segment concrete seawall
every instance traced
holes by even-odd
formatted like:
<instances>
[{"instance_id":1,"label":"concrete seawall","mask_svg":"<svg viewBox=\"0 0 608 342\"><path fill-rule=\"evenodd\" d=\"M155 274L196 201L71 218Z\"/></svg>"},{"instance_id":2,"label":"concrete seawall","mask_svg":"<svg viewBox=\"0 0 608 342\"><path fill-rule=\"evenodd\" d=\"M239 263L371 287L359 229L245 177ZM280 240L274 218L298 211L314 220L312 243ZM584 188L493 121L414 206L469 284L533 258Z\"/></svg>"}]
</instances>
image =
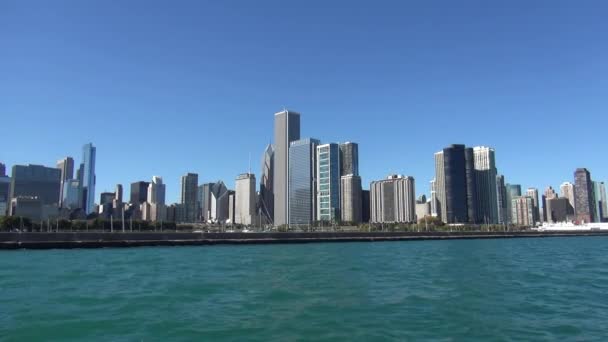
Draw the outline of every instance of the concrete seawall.
<instances>
[{"instance_id":1,"label":"concrete seawall","mask_svg":"<svg viewBox=\"0 0 608 342\"><path fill-rule=\"evenodd\" d=\"M469 232L345 232L281 233L192 233L170 232L116 233L90 232L29 233L0 233L0 249L52 249L122 247L155 246L185 246L227 244L259 244L292 243L334 242L435 240L458 239L528 238L590 236L608 236L608 232L592 231L576 231L542 232L531 231L521 232Z\"/></svg>"}]
</instances>

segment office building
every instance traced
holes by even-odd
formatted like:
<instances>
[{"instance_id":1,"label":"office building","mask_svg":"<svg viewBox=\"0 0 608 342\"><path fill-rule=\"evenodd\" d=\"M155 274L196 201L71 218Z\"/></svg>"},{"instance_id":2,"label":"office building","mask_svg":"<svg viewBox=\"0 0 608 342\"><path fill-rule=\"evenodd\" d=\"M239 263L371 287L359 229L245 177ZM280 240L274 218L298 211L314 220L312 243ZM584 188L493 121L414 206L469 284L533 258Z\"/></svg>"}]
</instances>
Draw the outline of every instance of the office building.
<instances>
[{"instance_id":1,"label":"office building","mask_svg":"<svg viewBox=\"0 0 608 342\"><path fill-rule=\"evenodd\" d=\"M212 223L221 223L229 218L229 194L230 192L222 181L217 181L219 182L203 184L202 203L203 207L202 214L205 222Z\"/></svg>"},{"instance_id":2,"label":"office building","mask_svg":"<svg viewBox=\"0 0 608 342\"><path fill-rule=\"evenodd\" d=\"M576 220L581 223L586 223L595 222L594 207L595 202L594 197L593 185L589 171L584 168L577 168L574 174L575 181L574 190L575 204L574 209L575 207Z\"/></svg>"},{"instance_id":3,"label":"office building","mask_svg":"<svg viewBox=\"0 0 608 342\"><path fill-rule=\"evenodd\" d=\"M121 184L117 184L115 190L115 200L120 203L124 202L123 201L123 187Z\"/></svg>"},{"instance_id":4,"label":"office building","mask_svg":"<svg viewBox=\"0 0 608 342\"><path fill-rule=\"evenodd\" d=\"M4 163L0 163L0 177L6 176L6 165Z\"/></svg>"},{"instance_id":5,"label":"office building","mask_svg":"<svg viewBox=\"0 0 608 342\"><path fill-rule=\"evenodd\" d=\"M259 214L263 217L265 222L272 224L274 215L274 199L273 186L274 178L273 174L274 166L274 146L270 144L265 149L262 160L260 183L259 204Z\"/></svg>"},{"instance_id":6,"label":"office building","mask_svg":"<svg viewBox=\"0 0 608 342\"><path fill-rule=\"evenodd\" d=\"M349 174L341 176L341 192L340 197L341 203L340 207L341 219L342 222L346 222L354 224L358 224L362 222L362 192L361 177L357 175Z\"/></svg>"},{"instance_id":7,"label":"office building","mask_svg":"<svg viewBox=\"0 0 608 342\"><path fill-rule=\"evenodd\" d=\"M138 206L143 203L147 201L147 197L148 189L150 183L143 181L139 181L137 182L131 183L130 198L130 203Z\"/></svg>"},{"instance_id":8,"label":"office building","mask_svg":"<svg viewBox=\"0 0 608 342\"><path fill-rule=\"evenodd\" d=\"M51 168L39 165L14 165L12 169L12 173L10 191L9 197L11 200L18 197L30 197L39 199L42 205L51 205L58 206L59 200L61 177L61 171L56 168Z\"/></svg>"},{"instance_id":9,"label":"office building","mask_svg":"<svg viewBox=\"0 0 608 342\"><path fill-rule=\"evenodd\" d=\"M79 193L80 189L79 180L69 179L64 182L63 189L63 200L62 198L63 207L72 210L80 208L80 202Z\"/></svg>"},{"instance_id":10,"label":"office building","mask_svg":"<svg viewBox=\"0 0 608 342\"><path fill-rule=\"evenodd\" d=\"M181 202L184 206L185 214L185 222L196 222L198 210L197 207L198 177L198 174L194 173L188 173L181 177Z\"/></svg>"},{"instance_id":11,"label":"office building","mask_svg":"<svg viewBox=\"0 0 608 342\"><path fill-rule=\"evenodd\" d=\"M100 200L99 204L101 205L108 204L112 204L115 198L115 193L113 192L102 192L100 195Z\"/></svg>"},{"instance_id":12,"label":"office building","mask_svg":"<svg viewBox=\"0 0 608 342\"><path fill-rule=\"evenodd\" d=\"M274 123L274 135L275 139L274 150L273 191L274 195L274 225L279 226L284 225L289 223L288 217L289 201L289 151L290 143L300 139L300 114L290 111L284 110L275 114Z\"/></svg>"},{"instance_id":13,"label":"office building","mask_svg":"<svg viewBox=\"0 0 608 342\"><path fill-rule=\"evenodd\" d=\"M437 197L437 192L436 179L434 179L430 181L430 194L431 216L434 217L441 217L440 212L439 203Z\"/></svg>"},{"instance_id":14,"label":"office building","mask_svg":"<svg viewBox=\"0 0 608 342\"><path fill-rule=\"evenodd\" d=\"M594 209L595 222L603 222L607 214L606 199L606 192L604 182L599 182L593 181L594 199L595 202Z\"/></svg>"},{"instance_id":15,"label":"office building","mask_svg":"<svg viewBox=\"0 0 608 342\"><path fill-rule=\"evenodd\" d=\"M467 148L463 145L455 144L443 149L442 151L435 153L435 163L436 173L435 178L436 184L436 195L439 205L442 221L446 223L475 223L479 221L477 211L477 196L474 161L474 152L472 148Z\"/></svg>"},{"instance_id":16,"label":"office building","mask_svg":"<svg viewBox=\"0 0 608 342\"><path fill-rule=\"evenodd\" d=\"M362 190L362 222L367 224L370 220L370 191L368 190Z\"/></svg>"},{"instance_id":17,"label":"office building","mask_svg":"<svg viewBox=\"0 0 608 342\"><path fill-rule=\"evenodd\" d=\"M58 161L57 162L57 168L61 170L60 194L59 201L59 207L64 207L62 202L63 198L63 193L64 183L68 180L74 179L74 161L72 157L67 157L63 159Z\"/></svg>"},{"instance_id":18,"label":"office building","mask_svg":"<svg viewBox=\"0 0 608 342\"><path fill-rule=\"evenodd\" d=\"M343 176L350 175L359 176L359 168L358 147L357 143L350 142L346 142L339 145L340 153L340 175Z\"/></svg>"},{"instance_id":19,"label":"office building","mask_svg":"<svg viewBox=\"0 0 608 342\"><path fill-rule=\"evenodd\" d=\"M565 182L560 185L560 197L565 198L567 198L571 206L576 210L575 205L575 189L574 184L573 184L569 182Z\"/></svg>"},{"instance_id":20,"label":"office building","mask_svg":"<svg viewBox=\"0 0 608 342\"><path fill-rule=\"evenodd\" d=\"M96 177L95 173L96 153L96 148L90 143L83 145L82 182L80 182L82 198L83 203L82 207L86 214L94 213L95 200L95 189Z\"/></svg>"},{"instance_id":21,"label":"office building","mask_svg":"<svg viewBox=\"0 0 608 342\"><path fill-rule=\"evenodd\" d=\"M532 197L528 196L521 196L512 198L512 224L520 226L528 226L526 227L534 226L535 222L534 211L534 201Z\"/></svg>"},{"instance_id":22,"label":"office building","mask_svg":"<svg viewBox=\"0 0 608 342\"><path fill-rule=\"evenodd\" d=\"M163 182L162 177L158 176L152 176L152 182L149 183L147 191L147 202L149 205L149 214L147 219L153 222L166 220L166 210L165 197L166 187Z\"/></svg>"},{"instance_id":23,"label":"office building","mask_svg":"<svg viewBox=\"0 0 608 342\"><path fill-rule=\"evenodd\" d=\"M498 224L502 225L507 224L510 216L508 211L510 207L507 203L507 189L505 184L505 180L503 175L497 175L496 178L497 205L498 215Z\"/></svg>"},{"instance_id":24,"label":"office building","mask_svg":"<svg viewBox=\"0 0 608 342\"><path fill-rule=\"evenodd\" d=\"M477 223L495 224L499 223L498 195L497 191L496 182L497 173L494 149L482 146L473 147L474 160L475 178L476 184L475 188L477 192L476 196L477 210Z\"/></svg>"},{"instance_id":25,"label":"office building","mask_svg":"<svg viewBox=\"0 0 608 342\"><path fill-rule=\"evenodd\" d=\"M531 187L526 190L526 194L527 196L532 198L533 202L533 214L534 222L539 222L540 220L540 214L539 205L540 207L539 200L539 196L538 189L534 188Z\"/></svg>"},{"instance_id":26,"label":"office building","mask_svg":"<svg viewBox=\"0 0 608 342\"><path fill-rule=\"evenodd\" d=\"M391 175L386 179L372 182L370 186L370 222L375 223L408 223L416 221L415 210L415 186L413 177L397 175Z\"/></svg>"},{"instance_id":27,"label":"office building","mask_svg":"<svg viewBox=\"0 0 608 342\"><path fill-rule=\"evenodd\" d=\"M226 196L228 197L228 216L226 220L226 224L231 224L235 223L236 219L236 192L231 190L228 190L228 192Z\"/></svg>"},{"instance_id":28,"label":"office building","mask_svg":"<svg viewBox=\"0 0 608 342\"><path fill-rule=\"evenodd\" d=\"M574 218L574 208L570 204L569 200L566 198L551 197L546 199L546 209L547 217L546 222L550 223L571 222Z\"/></svg>"},{"instance_id":29,"label":"office building","mask_svg":"<svg viewBox=\"0 0 608 342\"><path fill-rule=\"evenodd\" d=\"M543 222L548 222L549 219L547 207L547 200L555 198L559 198L557 194L551 186L548 186L550 187L546 188L542 196L541 203L542 201L542 218Z\"/></svg>"},{"instance_id":30,"label":"office building","mask_svg":"<svg viewBox=\"0 0 608 342\"><path fill-rule=\"evenodd\" d=\"M307 226L316 221L316 190L317 168L316 163L317 147L320 143L320 140L307 138L291 142L289 154L289 209L288 214L290 226L296 226L303 225Z\"/></svg>"},{"instance_id":31,"label":"office building","mask_svg":"<svg viewBox=\"0 0 608 342\"><path fill-rule=\"evenodd\" d=\"M316 163L317 164L316 171L318 177L316 193L317 193L317 218L319 221L332 222L340 221L341 217L340 210L340 155L339 144L331 143L317 146Z\"/></svg>"},{"instance_id":32,"label":"office building","mask_svg":"<svg viewBox=\"0 0 608 342\"><path fill-rule=\"evenodd\" d=\"M235 191L234 220L235 223L249 226L255 223L256 209L256 182L255 175L251 173L244 173L236 177Z\"/></svg>"},{"instance_id":33,"label":"office building","mask_svg":"<svg viewBox=\"0 0 608 342\"><path fill-rule=\"evenodd\" d=\"M3 174L0 177L0 217L4 216L8 214L8 208L10 204L10 190L11 178ZM4 165L0 165L2 167Z\"/></svg>"},{"instance_id":34,"label":"office building","mask_svg":"<svg viewBox=\"0 0 608 342\"><path fill-rule=\"evenodd\" d=\"M514 218L512 216L513 211L512 204L512 200L522 195L521 189L521 185L517 184L506 184L506 190L507 208L508 218L507 223L510 224L515 224Z\"/></svg>"}]
</instances>

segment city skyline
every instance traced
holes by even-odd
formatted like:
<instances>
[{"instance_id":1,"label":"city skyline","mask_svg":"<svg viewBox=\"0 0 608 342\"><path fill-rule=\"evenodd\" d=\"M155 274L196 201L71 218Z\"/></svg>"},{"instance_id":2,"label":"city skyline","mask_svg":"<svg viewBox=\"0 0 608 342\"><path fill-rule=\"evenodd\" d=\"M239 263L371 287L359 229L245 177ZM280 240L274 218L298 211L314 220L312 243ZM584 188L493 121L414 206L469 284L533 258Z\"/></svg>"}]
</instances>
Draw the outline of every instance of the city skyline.
<instances>
[{"instance_id":1,"label":"city skyline","mask_svg":"<svg viewBox=\"0 0 608 342\"><path fill-rule=\"evenodd\" d=\"M231 188L235 176L246 171L249 154L256 163L273 135L268 115L285 107L303 114L302 132L326 142L358 141L363 188L391 173L408 174L418 181L418 190L429 194L428 182L433 178L433 153L448 145L489 146L497 151L497 167L507 182L540 189L570 181L572 170L585 166L597 180L608 180L608 162L594 152L607 144L603 132L608 125L605 97L608 79L604 61L608 59L603 33L608 30L603 3L591 12L585 5L568 8L548 4L506 3L499 7L446 3L439 9L420 4L400 3L369 6L349 3L344 9L313 2L304 5L218 4L189 3L170 6L150 6L149 11L101 2L71 7L41 2L35 10L20 2L7 9L4 63L0 67L0 91L5 95L0 114L8 128L4 139L19 142L19 148L0 150L0 160L8 165L40 164L50 166L65 156L81 159L80 144L90 141L98 148L96 193L112 191L116 183L125 185L161 174L167 187L167 203L179 201L179 177L188 172L197 173L204 183L223 179ZM135 148L133 133L126 128L138 126L158 136ZM590 122L597 131L580 139L564 132L586 132ZM271 19L288 15L291 21L278 30ZM380 20L391 12L394 20ZM141 35L133 25L150 34ZM110 21L114 30L106 30Z\"/></svg>"}]
</instances>

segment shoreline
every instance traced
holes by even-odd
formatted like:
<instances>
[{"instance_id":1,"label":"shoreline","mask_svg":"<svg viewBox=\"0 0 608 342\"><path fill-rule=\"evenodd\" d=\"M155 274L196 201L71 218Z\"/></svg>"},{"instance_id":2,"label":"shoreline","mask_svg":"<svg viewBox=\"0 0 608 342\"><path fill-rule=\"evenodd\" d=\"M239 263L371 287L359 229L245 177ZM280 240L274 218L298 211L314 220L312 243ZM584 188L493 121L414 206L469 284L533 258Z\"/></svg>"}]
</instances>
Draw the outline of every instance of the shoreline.
<instances>
[{"instance_id":1,"label":"shoreline","mask_svg":"<svg viewBox=\"0 0 608 342\"><path fill-rule=\"evenodd\" d=\"M608 236L608 231L564 231L542 232L535 231L513 232L495 232L468 231L464 232L317 232L223 233L150 232L116 232L112 233L106 232L8 233L0 233L0 250L35 249L114 248L157 246L188 246L258 244L318 243L337 242L370 242L393 241L415 241L477 239L532 238L595 236Z\"/></svg>"}]
</instances>

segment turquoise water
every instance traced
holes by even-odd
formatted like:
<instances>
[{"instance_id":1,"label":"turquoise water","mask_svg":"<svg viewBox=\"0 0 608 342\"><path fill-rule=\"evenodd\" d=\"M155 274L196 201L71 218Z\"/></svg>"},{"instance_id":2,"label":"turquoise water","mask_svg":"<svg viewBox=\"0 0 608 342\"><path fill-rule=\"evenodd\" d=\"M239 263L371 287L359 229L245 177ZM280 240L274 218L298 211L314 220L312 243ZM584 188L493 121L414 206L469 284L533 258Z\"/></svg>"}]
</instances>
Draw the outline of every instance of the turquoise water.
<instances>
[{"instance_id":1,"label":"turquoise water","mask_svg":"<svg viewBox=\"0 0 608 342\"><path fill-rule=\"evenodd\" d=\"M98 340L157 341L194 340L214 341L273 340L443 340L512 341L535 340L608 340L608 238L599 237L564 238L356 243L331 243L287 245L227 246L0 252L0 341Z\"/></svg>"}]
</instances>

